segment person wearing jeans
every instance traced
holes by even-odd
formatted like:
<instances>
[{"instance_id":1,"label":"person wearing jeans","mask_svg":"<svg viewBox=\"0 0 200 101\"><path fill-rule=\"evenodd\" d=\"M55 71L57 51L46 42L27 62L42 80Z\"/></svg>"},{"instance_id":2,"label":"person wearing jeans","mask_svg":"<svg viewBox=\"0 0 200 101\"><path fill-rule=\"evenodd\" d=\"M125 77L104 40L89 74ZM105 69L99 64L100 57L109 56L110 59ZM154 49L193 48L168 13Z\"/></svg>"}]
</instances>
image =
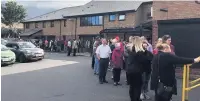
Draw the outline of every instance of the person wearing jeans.
<instances>
[{"instance_id":1,"label":"person wearing jeans","mask_svg":"<svg viewBox=\"0 0 200 101\"><path fill-rule=\"evenodd\" d=\"M99 60L96 55L94 56L95 58L94 70L94 74L97 75L99 74Z\"/></svg>"}]
</instances>

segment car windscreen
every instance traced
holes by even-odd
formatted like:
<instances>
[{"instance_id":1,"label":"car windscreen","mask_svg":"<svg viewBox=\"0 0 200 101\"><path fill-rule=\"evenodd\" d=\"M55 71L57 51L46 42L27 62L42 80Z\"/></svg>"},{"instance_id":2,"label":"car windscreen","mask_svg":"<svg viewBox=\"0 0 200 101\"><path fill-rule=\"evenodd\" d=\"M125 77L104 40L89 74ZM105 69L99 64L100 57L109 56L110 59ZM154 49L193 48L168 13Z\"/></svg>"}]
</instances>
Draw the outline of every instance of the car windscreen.
<instances>
[{"instance_id":1,"label":"car windscreen","mask_svg":"<svg viewBox=\"0 0 200 101\"><path fill-rule=\"evenodd\" d=\"M4 51L9 50L6 46L2 45L1 46L1 51Z\"/></svg>"},{"instance_id":2,"label":"car windscreen","mask_svg":"<svg viewBox=\"0 0 200 101\"><path fill-rule=\"evenodd\" d=\"M18 44L20 48L36 48L36 46L30 42L19 42Z\"/></svg>"}]
</instances>

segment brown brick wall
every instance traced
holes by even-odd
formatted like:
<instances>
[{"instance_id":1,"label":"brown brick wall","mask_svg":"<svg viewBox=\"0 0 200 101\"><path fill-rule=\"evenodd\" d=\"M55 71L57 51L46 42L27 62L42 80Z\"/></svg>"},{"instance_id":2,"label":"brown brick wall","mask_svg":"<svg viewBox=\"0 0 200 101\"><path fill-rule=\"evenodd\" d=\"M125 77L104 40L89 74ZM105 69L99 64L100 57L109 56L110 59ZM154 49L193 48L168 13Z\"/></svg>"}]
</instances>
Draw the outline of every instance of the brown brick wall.
<instances>
[{"instance_id":1,"label":"brown brick wall","mask_svg":"<svg viewBox=\"0 0 200 101\"><path fill-rule=\"evenodd\" d=\"M61 23L61 35L74 36L75 34L75 25L76 19L74 18L69 18L71 19L67 19L66 23L66 27L64 27L64 21L66 20L62 20Z\"/></svg>"},{"instance_id":2,"label":"brown brick wall","mask_svg":"<svg viewBox=\"0 0 200 101\"><path fill-rule=\"evenodd\" d=\"M158 29L159 25L158 27L157 22L156 20L160 20L175 19L179 19L196 18L200 18L200 4L196 4L195 1L153 1L153 21L152 26L153 42L155 42L157 40L158 36ZM167 8L168 10L168 12L163 12L159 10L162 8Z\"/></svg>"},{"instance_id":3,"label":"brown brick wall","mask_svg":"<svg viewBox=\"0 0 200 101\"><path fill-rule=\"evenodd\" d=\"M154 1L153 4L153 19L156 20L160 20L173 19L177 19L194 18L200 18L200 4L195 3L195 1ZM163 12L159 10L162 8L167 8L168 10L168 12Z\"/></svg>"},{"instance_id":4,"label":"brown brick wall","mask_svg":"<svg viewBox=\"0 0 200 101\"><path fill-rule=\"evenodd\" d=\"M43 28L42 23L43 22L38 22L38 28L42 28L43 30L43 35L54 35L59 36L60 34L60 21L59 20L55 20L54 23L54 27L50 27L50 21L46 21L46 28ZM29 23L29 27L27 30L25 27L25 31L27 31L31 29L34 29L35 27L35 22L31 22Z\"/></svg>"},{"instance_id":5,"label":"brown brick wall","mask_svg":"<svg viewBox=\"0 0 200 101\"><path fill-rule=\"evenodd\" d=\"M118 20L119 14L116 14L116 20L115 21L111 21L110 23L109 19L109 15L105 15L104 18L104 28L120 27L134 27L135 23L135 13L133 12L128 12L130 13L126 13L125 20L124 21L120 21Z\"/></svg>"}]
</instances>

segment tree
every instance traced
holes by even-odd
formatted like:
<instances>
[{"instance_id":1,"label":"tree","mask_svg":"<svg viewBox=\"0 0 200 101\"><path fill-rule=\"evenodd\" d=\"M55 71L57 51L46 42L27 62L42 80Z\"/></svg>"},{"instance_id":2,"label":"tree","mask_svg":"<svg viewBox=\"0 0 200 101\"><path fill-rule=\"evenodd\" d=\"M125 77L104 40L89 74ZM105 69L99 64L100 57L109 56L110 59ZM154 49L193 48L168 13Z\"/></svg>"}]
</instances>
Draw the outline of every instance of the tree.
<instances>
[{"instance_id":1,"label":"tree","mask_svg":"<svg viewBox=\"0 0 200 101\"><path fill-rule=\"evenodd\" d=\"M7 3L1 5L1 15L2 13L1 17L2 23L3 23L7 26L9 26L9 28L12 28L14 23L18 23L22 21L23 21L26 16L26 12L25 8L21 5L19 5L14 1L10 1L6 2Z\"/></svg>"}]
</instances>

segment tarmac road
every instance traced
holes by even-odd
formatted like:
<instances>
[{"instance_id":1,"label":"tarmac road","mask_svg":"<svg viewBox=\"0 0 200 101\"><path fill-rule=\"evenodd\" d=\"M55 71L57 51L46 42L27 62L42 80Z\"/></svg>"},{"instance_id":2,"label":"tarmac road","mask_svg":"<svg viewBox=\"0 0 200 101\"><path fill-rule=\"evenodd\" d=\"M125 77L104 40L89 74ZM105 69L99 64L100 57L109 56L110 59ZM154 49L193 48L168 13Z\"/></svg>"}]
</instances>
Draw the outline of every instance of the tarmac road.
<instances>
[{"instance_id":1,"label":"tarmac road","mask_svg":"<svg viewBox=\"0 0 200 101\"><path fill-rule=\"evenodd\" d=\"M66 54L51 53L47 53L45 59L41 61L26 63L20 63L0 68L2 69L1 73L2 87L1 85L2 93L2 101L130 101L128 93L128 87L125 83L125 75L126 74L122 73L121 78L121 83L124 85L115 87L111 79L111 72L108 72L107 79L110 83L101 85L98 82L98 78L93 73L91 66L91 58L83 56L72 57L67 57ZM193 90L190 94L190 101L200 101L200 88L198 88ZM181 101L181 93L180 89L182 84L180 79L178 79L179 96L173 96L173 101ZM149 95L153 98L154 93L149 91ZM154 101L153 99L146 101Z\"/></svg>"}]
</instances>

